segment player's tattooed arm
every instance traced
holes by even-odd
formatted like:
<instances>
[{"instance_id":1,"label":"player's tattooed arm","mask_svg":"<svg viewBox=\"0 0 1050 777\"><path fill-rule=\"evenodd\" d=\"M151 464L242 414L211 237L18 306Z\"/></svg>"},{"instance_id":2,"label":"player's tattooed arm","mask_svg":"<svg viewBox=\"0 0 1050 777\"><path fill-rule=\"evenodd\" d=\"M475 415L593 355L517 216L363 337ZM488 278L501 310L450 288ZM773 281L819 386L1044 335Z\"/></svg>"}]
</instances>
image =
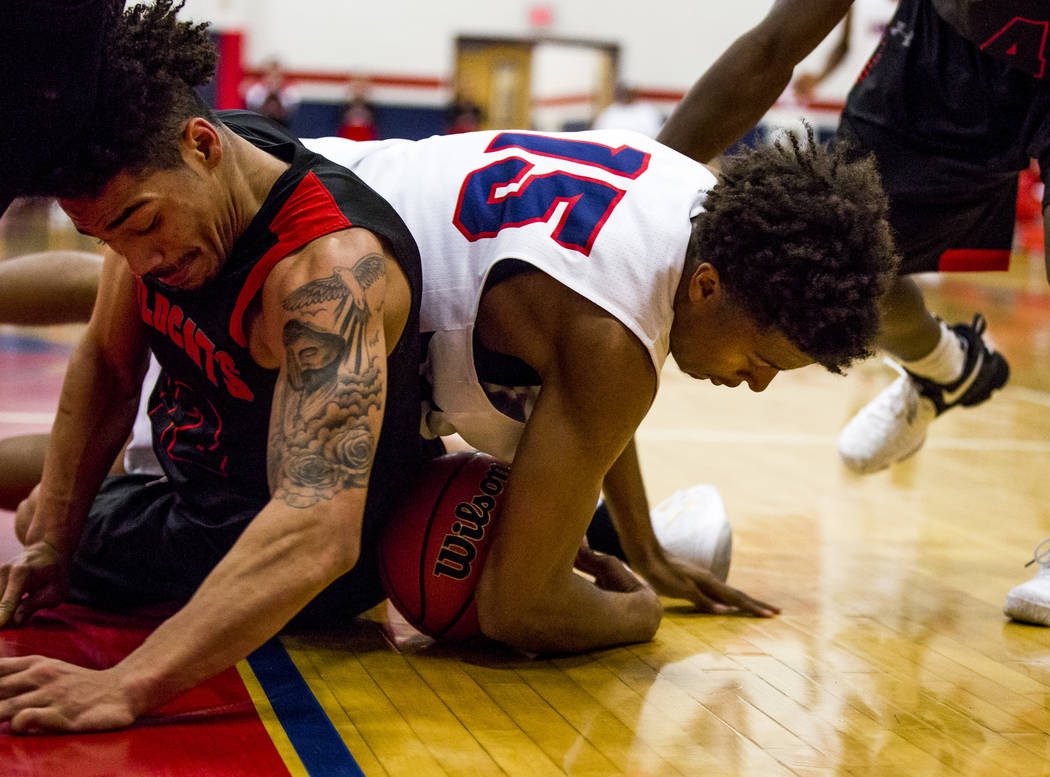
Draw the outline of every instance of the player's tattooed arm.
<instances>
[{"instance_id":1,"label":"player's tattooed arm","mask_svg":"<svg viewBox=\"0 0 1050 777\"><path fill-rule=\"evenodd\" d=\"M285 361L275 389L268 454L268 476L273 497L293 507L306 507L331 498L344 489L366 487L374 454L385 389L385 352L376 349L382 327L382 296L373 290L385 274L385 257L370 253L349 267L339 266L329 275L310 280L287 294L280 304L286 316L281 335Z\"/></svg>"}]
</instances>

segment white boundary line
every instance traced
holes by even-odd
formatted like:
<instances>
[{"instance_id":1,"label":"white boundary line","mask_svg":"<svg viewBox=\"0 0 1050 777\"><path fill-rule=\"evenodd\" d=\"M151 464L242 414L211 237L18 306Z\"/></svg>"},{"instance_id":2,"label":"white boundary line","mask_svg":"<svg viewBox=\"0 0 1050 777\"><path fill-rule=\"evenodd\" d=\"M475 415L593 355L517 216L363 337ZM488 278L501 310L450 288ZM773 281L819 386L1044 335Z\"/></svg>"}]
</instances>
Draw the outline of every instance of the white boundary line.
<instances>
[{"instance_id":1,"label":"white boundary line","mask_svg":"<svg viewBox=\"0 0 1050 777\"><path fill-rule=\"evenodd\" d=\"M778 445L792 447L837 446L837 435L764 431L758 432L731 430L678 430L647 428L643 425L636 434L639 440L654 442L680 442L697 443ZM934 437L927 439L925 447L933 449L996 452L1039 453L1050 453L1050 440L1035 440L958 437ZM1002 398L1050 408L1050 392L1022 387L1007 386L1002 391Z\"/></svg>"},{"instance_id":2,"label":"white boundary line","mask_svg":"<svg viewBox=\"0 0 1050 777\"><path fill-rule=\"evenodd\" d=\"M1002 395L1018 400L1040 405L1046 407L1050 407L1050 392L1022 387L1007 386L1002 391Z\"/></svg>"},{"instance_id":3,"label":"white boundary line","mask_svg":"<svg viewBox=\"0 0 1050 777\"><path fill-rule=\"evenodd\" d=\"M833 449L837 443L837 435L824 435L800 433L779 433L724 430L684 430L678 431L641 428L636 434L637 439L646 442L674 442L727 444L777 445L795 447L825 446ZM1027 440L980 438L929 438L924 446L929 449L992 452L1050 453L1050 440Z\"/></svg>"}]
</instances>

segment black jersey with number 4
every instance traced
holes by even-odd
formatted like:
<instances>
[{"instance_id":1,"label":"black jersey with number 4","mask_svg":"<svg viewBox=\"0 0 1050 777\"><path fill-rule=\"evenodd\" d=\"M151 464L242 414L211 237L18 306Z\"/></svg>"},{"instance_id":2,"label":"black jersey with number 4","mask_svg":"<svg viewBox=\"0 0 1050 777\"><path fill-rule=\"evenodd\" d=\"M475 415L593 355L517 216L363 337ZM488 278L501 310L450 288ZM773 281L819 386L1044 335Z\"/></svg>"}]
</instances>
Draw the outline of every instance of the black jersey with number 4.
<instances>
[{"instance_id":1,"label":"black jersey with number 4","mask_svg":"<svg viewBox=\"0 0 1050 777\"><path fill-rule=\"evenodd\" d=\"M932 0L939 14L955 28L962 36L976 44L985 53L1038 78L1047 79L1047 58L1050 54L1050 0Z\"/></svg>"}]
</instances>

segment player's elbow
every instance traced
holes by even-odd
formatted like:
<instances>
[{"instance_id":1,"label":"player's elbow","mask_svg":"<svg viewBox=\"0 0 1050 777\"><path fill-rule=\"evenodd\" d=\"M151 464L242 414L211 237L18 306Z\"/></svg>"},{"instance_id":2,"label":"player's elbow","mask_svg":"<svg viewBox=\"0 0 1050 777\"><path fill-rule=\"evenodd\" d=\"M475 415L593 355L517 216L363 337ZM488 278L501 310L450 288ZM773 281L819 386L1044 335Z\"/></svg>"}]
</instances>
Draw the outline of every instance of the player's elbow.
<instances>
[{"instance_id":1,"label":"player's elbow","mask_svg":"<svg viewBox=\"0 0 1050 777\"><path fill-rule=\"evenodd\" d=\"M540 603L519 588L511 585L487 590L483 587L479 590L478 603L478 621L481 632L487 637L524 650L541 651L547 646L543 636L543 625L549 619Z\"/></svg>"},{"instance_id":2,"label":"player's elbow","mask_svg":"<svg viewBox=\"0 0 1050 777\"><path fill-rule=\"evenodd\" d=\"M488 612L483 617L479 610L479 625L481 633L488 638L501 642L518 649L531 652L543 652L551 648L542 628L538 628L541 621L540 614L527 611L514 611Z\"/></svg>"},{"instance_id":3,"label":"player's elbow","mask_svg":"<svg viewBox=\"0 0 1050 777\"><path fill-rule=\"evenodd\" d=\"M315 567L320 574L329 581L348 572L357 564L361 550L360 532L352 530L342 522L319 522L314 528L310 542L316 562Z\"/></svg>"},{"instance_id":4,"label":"player's elbow","mask_svg":"<svg viewBox=\"0 0 1050 777\"><path fill-rule=\"evenodd\" d=\"M761 25L742 36L738 42L748 53L752 63L762 63L769 71L766 75L773 73L781 75L785 73L789 74L798 61L797 53L789 41L778 30L765 25ZM763 72L763 68L759 68L754 72L755 76Z\"/></svg>"},{"instance_id":5,"label":"player's elbow","mask_svg":"<svg viewBox=\"0 0 1050 777\"><path fill-rule=\"evenodd\" d=\"M360 557L361 546L359 537L351 535L341 538L337 541L330 543L328 554L328 569L332 571L336 577L348 572L356 565Z\"/></svg>"}]
</instances>

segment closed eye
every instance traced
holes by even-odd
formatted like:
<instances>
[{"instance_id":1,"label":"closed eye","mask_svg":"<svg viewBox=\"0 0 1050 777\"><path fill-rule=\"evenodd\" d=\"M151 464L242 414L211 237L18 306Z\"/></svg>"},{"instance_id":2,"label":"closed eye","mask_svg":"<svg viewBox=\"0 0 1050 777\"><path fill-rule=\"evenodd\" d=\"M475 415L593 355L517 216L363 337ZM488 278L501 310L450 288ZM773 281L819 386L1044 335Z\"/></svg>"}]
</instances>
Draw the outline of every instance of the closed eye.
<instances>
[{"instance_id":1,"label":"closed eye","mask_svg":"<svg viewBox=\"0 0 1050 777\"><path fill-rule=\"evenodd\" d=\"M755 358L759 367L768 367L774 369L778 371L784 371L784 368L772 363L770 360L766 359L760 355L755 354Z\"/></svg>"}]
</instances>

